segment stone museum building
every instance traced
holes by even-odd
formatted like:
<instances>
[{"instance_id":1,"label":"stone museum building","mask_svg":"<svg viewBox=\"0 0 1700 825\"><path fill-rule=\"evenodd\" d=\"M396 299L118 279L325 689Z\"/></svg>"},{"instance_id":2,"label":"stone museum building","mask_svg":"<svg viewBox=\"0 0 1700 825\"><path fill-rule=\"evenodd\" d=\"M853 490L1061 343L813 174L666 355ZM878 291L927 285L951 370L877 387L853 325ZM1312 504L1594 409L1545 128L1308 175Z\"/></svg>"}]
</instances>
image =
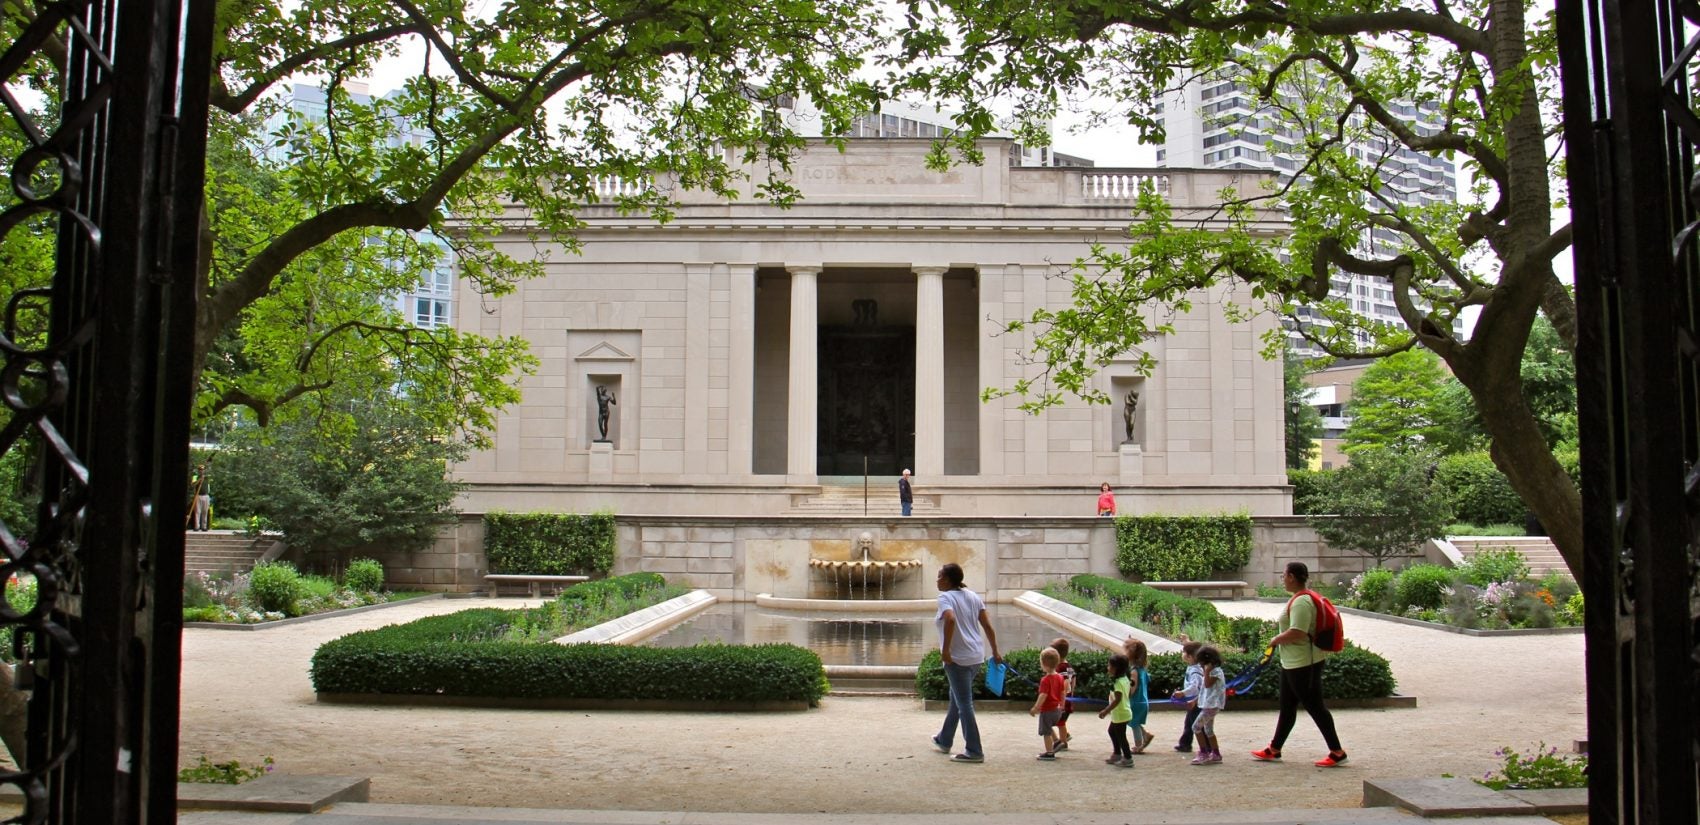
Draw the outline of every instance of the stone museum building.
<instances>
[{"instance_id":1,"label":"stone museum building","mask_svg":"<svg viewBox=\"0 0 1700 825\"><path fill-rule=\"evenodd\" d=\"M1279 334L1276 317L1233 311L1252 307L1249 290L1231 285L1195 292L1185 313L1151 305L1152 321L1172 329L1145 342L1155 368L1142 375L1137 352L1105 363L1093 382L1113 403L1089 404L1072 397L1034 416L1014 396L982 401L982 392L1032 377L1046 391L1027 331L1006 333L1007 322L1072 306L1074 264L1097 245L1123 242L1140 186L1159 187L1182 225L1220 223L1222 190L1254 191L1273 176L1265 170L1098 169L1077 158L1048 159L1002 138L983 142L987 165L927 171L928 136L905 137L902 116L890 137L882 113L879 135L849 139L843 152L819 142L794 163L789 178L803 196L788 209L758 199L761 169L732 202L683 191L675 218L664 224L602 204L584 208L579 252L535 239L522 208L512 210L506 252L543 259L544 274L495 299L460 286L453 323L462 330L527 338L540 366L522 381L523 401L501 413L491 447L458 466L461 517L428 552L383 557L391 580L426 589L487 590L482 515L491 511L614 512L618 534L614 572L650 571L730 601L926 598L938 564L960 563L971 587L997 602L1082 572L1117 576L1114 521L1095 517L1099 484L1112 484L1121 514L1250 514L1252 561L1227 578L1272 583L1286 561L1306 561L1319 576L1348 576L1364 569L1364 556L1322 546L1302 517L1293 517L1284 464L1282 364L1259 355L1266 335ZM897 477L913 471L913 518L900 516ZM1281 215L1264 214L1255 226L1275 237L1286 229ZM604 192L668 183L608 180Z\"/></svg>"},{"instance_id":2,"label":"stone museum building","mask_svg":"<svg viewBox=\"0 0 1700 825\"><path fill-rule=\"evenodd\" d=\"M1094 382L1114 403L1094 406L1073 398L1036 416L1020 410L1018 397L982 401L982 392L1041 374L1031 360L1029 332L1005 333L1006 322L1072 304L1070 270L1095 242L1113 246L1125 235L1137 187L1151 184L1170 195L1178 222L1218 220L1221 189L1254 190L1269 173L1251 171L1130 170L1012 165L1009 140L986 140L987 164L934 172L924 168L929 139L851 139L843 151L817 143L790 172L803 197L788 209L763 202L751 182L734 203L686 191L675 219L665 224L602 204L585 208L581 253L531 238L523 211L514 211L506 252L545 259L545 274L496 299L460 289L456 327L472 332L524 336L540 364L523 382L523 401L500 416L492 449L475 455L456 471L471 486L463 510L614 510L623 515L754 517L895 515L897 474L913 470L917 517L1091 516L1099 483L1114 485L1122 512L1290 514L1284 467L1281 364L1258 355L1277 319L1230 320L1229 305L1250 306L1249 291L1218 288L1193 294L1190 313L1148 308L1174 331L1146 343L1157 368L1141 376L1132 356L1105 364ZM1270 214L1264 224L1272 235L1284 225Z\"/></svg>"}]
</instances>

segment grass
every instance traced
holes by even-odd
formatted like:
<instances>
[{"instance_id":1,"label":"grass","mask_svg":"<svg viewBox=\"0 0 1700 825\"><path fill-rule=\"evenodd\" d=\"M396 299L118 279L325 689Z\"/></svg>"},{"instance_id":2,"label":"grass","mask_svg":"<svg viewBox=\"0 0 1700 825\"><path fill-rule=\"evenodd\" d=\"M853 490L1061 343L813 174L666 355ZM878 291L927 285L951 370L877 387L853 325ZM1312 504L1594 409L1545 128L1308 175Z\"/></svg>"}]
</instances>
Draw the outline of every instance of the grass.
<instances>
[{"instance_id":1,"label":"grass","mask_svg":"<svg viewBox=\"0 0 1700 825\"><path fill-rule=\"evenodd\" d=\"M1510 524L1501 524L1479 525L1463 522L1448 525L1445 529L1445 536L1526 536L1526 530L1522 525Z\"/></svg>"}]
</instances>

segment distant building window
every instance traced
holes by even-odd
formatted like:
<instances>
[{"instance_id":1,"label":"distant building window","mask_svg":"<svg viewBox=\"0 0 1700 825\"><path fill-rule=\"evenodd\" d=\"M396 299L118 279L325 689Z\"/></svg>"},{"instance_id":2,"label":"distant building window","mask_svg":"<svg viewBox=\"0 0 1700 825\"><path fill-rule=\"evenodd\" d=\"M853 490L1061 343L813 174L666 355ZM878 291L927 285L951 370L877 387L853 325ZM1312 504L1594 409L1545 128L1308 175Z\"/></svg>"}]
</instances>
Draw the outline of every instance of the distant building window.
<instances>
[{"instance_id":1,"label":"distant building window","mask_svg":"<svg viewBox=\"0 0 1700 825\"><path fill-rule=\"evenodd\" d=\"M416 326L429 329L448 325L450 321L449 312L449 301L420 297L415 299L415 309L413 321Z\"/></svg>"}]
</instances>

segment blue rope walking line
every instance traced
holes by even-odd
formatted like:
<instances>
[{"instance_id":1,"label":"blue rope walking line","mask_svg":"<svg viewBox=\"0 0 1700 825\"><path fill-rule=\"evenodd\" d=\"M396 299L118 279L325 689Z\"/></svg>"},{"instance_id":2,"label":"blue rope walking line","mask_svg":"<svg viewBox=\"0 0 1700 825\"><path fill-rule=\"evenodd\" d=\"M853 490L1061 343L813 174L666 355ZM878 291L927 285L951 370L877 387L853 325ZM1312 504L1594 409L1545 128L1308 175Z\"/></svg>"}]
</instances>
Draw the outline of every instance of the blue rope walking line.
<instances>
[{"instance_id":1,"label":"blue rope walking line","mask_svg":"<svg viewBox=\"0 0 1700 825\"><path fill-rule=\"evenodd\" d=\"M1255 683L1273 660L1275 648L1268 645L1257 663L1229 681L1226 686L1226 692L1229 697L1235 696L1240 690ZM1011 676L1023 683L1037 690L1038 684L1025 676L1005 662L993 661L992 666L1002 667L1006 676ZM1108 700L1088 697L1068 696L1065 700L1073 704L1096 705L1108 705ZM1183 704L1192 701L1192 697L1184 696L1178 698L1150 699L1151 703L1164 702L1174 704Z\"/></svg>"}]
</instances>

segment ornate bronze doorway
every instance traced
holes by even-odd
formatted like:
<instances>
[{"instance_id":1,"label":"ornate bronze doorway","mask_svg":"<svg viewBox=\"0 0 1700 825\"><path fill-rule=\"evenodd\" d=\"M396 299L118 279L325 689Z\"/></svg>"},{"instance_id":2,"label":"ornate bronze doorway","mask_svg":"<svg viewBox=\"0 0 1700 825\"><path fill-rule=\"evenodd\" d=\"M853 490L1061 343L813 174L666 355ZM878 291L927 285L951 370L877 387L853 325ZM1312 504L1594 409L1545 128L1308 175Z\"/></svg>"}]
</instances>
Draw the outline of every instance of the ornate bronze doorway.
<instances>
[{"instance_id":1,"label":"ornate bronze doorway","mask_svg":"<svg viewBox=\"0 0 1700 825\"><path fill-rule=\"evenodd\" d=\"M865 324L857 327L822 327L819 332L818 357L818 435L817 466L819 475L862 475L866 456L868 474L895 475L913 462L915 400L914 395L915 349L913 326L877 326Z\"/></svg>"}]
</instances>

